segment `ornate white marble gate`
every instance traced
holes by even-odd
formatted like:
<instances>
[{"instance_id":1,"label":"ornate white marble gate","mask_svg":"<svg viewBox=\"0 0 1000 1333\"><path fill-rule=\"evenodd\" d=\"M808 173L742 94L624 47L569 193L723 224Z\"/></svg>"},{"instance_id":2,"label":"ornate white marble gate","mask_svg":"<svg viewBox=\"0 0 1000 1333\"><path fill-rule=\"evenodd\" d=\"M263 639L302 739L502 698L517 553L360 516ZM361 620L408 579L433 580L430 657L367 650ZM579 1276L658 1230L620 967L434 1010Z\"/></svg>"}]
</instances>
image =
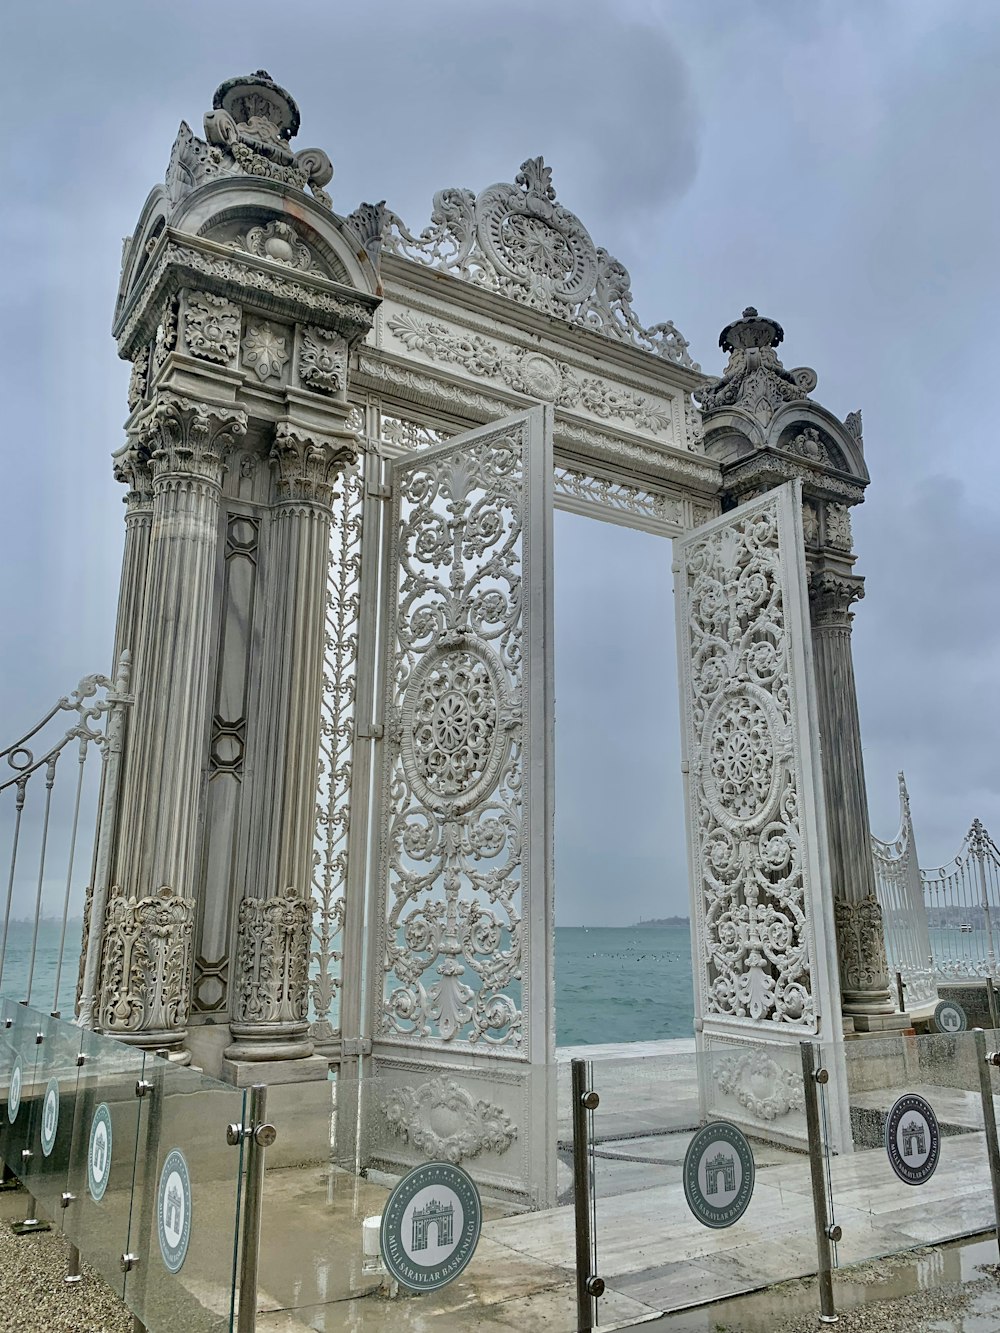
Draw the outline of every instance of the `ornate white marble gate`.
<instances>
[{"instance_id":1,"label":"ornate white marble gate","mask_svg":"<svg viewBox=\"0 0 1000 1333\"><path fill-rule=\"evenodd\" d=\"M201 139L182 123L163 184L154 188L125 251L115 333L133 371L119 477L129 488L117 645L134 653L135 713L126 737L106 904L91 921L96 1023L240 1081L310 1082L321 1099L331 1062L359 1066L379 1094L368 1149L391 1166L433 1152L463 1161L494 1187L542 1203L552 1192L551 1098L533 1075L552 1057L550 799L549 523L552 504L677 538L689 764L692 888L701 1045L720 1053L707 1099L770 1133L795 1135L798 1110L787 1090L789 1044L802 1034L835 1039L844 1025L865 1032L907 1025L892 1009L872 867L850 643L851 606L861 595L848 514L867 486L859 413L841 421L811 398L816 373L780 363L781 326L749 309L721 334L730 362L717 380L702 374L673 323L643 326L632 310L629 273L559 200L543 159L527 158L512 182L436 193L429 225L415 235L384 203L338 214L326 189L334 168L321 150L292 150L300 114L291 96L262 71L219 87ZM113 967L130 914L142 908L172 965L124 984Z\"/></svg>"}]
</instances>

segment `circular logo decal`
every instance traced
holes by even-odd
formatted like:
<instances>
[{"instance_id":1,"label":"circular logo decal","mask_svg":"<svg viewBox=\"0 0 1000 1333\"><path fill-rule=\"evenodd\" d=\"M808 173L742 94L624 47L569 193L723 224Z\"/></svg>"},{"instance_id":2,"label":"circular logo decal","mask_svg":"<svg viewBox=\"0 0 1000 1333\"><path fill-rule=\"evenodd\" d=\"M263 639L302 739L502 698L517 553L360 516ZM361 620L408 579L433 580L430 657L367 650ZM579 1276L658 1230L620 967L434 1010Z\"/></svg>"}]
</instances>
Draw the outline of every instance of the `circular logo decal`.
<instances>
[{"instance_id":1,"label":"circular logo decal","mask_svg":"<svg viewBox=\"0 0 1000 1333\"><path fill-rule=\"evenodd\" d=\"M112 1156L112 1128L110 1112L108 1106L102 1103L97 1108L93 1117L88 1149L88 1189L93 1200L98 1203L103 1199L109 1179Z\"/></svg>"},{"instance_id":2,"label":"circular logo decal","mask_svg":"<svg viewBox=\"0 0 1000 1333\"><path fill-rule=\"evenodd\" d=\"M162 1169L158 1188L157 1217L159 1245L164 1263L170 1272L177 1273L184 1263L190 1238L192 1203L190 1179L187 1164L181 1152L175 1149L168 1154Z\"/></svg>"},{"instance_id":3,"label":"circular logo decal","mask_svg":"<svg viewBox=\"0 0 1000 1333\"><path fill-rule=\"evenodd\" d=\"M16 1057L12 1068L8 1096L7 1114L9 1122L13 1124L16 1119L20 1105L22 1089L22 1070L20 1057Z\"/></svg>"},{"instance_id":4,"label":"circular logo decal","mask_svg":"<svg viewBox=\"0 0 1000 1333\"><path fill-rule=\"evenodd\" d=\"M934 1011L934 1022L938 1031L944 1033L954 1033L966 1030L968 1025L967 1017L963 1008L955 1002L950 1000L943 1000L938 1003Z\"/></svg>"},{"instance_id":5,"label":"circular logo decal","mask_svg":"<svg viewBox=\"0 0 1000 1333\"><path fill-rule=\"evenodd\" d=\"M936 1115L926 1100L915 1094L906 1094L897 1100L890 1111L886 1121L885 1142L890 1164L897 1176L907 1184L918 1185L925 1183L933 1174L938 1163L940 1150L940 1136Z\"/></svg>"},{"instance_id":6,"label":"circular logo decal","mask_svg":"<svg viewBox=\"0 0 1000 1333\"><path fill-rule=\"evenodd\" d=\"M754 1187L755 1171L753 1156L749 1142L741 1131L729 1123L720 1121L709 1124L694 1135L686 1152L683 1169L683 1185L688 1206L700 1222L711 1228L727 1228L740 1218L749 1204Z\"/></svg>"},{"instance_id":7,"label":"circular logo decal","mask_svg":"<svg viewBox=\"0 0 1000 1333\"><path fill-rule=\"evenodd\" d=\"M461 1168L445 1163L427 1163L409 1172L397 1185L384 1207L380 1231L380 1246L383 1261L388 1271L402 1286L415 1291L435 1290L448 1284L467 1266L477 1246L482 1220L479 1194L470 1176Z\"/></svg>"},{"instance_id":8,"label":"circular logo decal","mask_svg":"<svg viewBox=\"0 0 1000 1333\"><path fill-rule=\"evenodd\" d=\"M41 1129L40 1134L42 1151L44 1156L48 1157L51 1153L55 1143L58 1126L59 1114L59 1087L57 1078L51 1078L47 1085L43 1101Z\"/></svg>"}]
</instances>

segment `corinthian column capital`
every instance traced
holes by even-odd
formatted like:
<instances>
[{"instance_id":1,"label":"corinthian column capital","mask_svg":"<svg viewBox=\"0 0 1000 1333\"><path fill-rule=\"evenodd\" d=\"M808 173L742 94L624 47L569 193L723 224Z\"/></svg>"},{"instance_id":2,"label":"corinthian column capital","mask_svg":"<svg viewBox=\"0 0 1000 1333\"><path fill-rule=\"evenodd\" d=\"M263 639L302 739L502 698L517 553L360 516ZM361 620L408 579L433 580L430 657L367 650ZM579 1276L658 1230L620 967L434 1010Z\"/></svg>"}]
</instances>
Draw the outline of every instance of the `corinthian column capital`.
<instances>
[{"instance_id":1,"label":"corinthian column capital","mask_svg":"<svg viewBox=\"0 0 1000 1333\"><path fill-rule=\"evenodd\" d=\"M147 451L142 433L129 433L126 444L112 455L113 473L115 480L129 488L124 498L127 518L137 513L151 510L153 498L153 479Z\"/></svg>"},{"instance_id":2,"label":"corinthian column capital","mask_svg":"<svg viewBox=\"0 0 1000 1333\"><path fill-rule=\"evenodd\" d=\"M848 628L853 618L852 605L864 597L864 582L862 578L835 571L819 569L810 573L808 582L809 600L813 625L817 627L831 627Z\"/></svg>"},{"instance_id":3,"label":"corinthian column capital","mask_svg":"<svg viewBox=\"0 0 1000 1333\"><path fill-rule=\"evenodd\" d=\"M247 430L247 415L245 411L190 400L173 394L160 394L144 424L142 445L148 452L154 482L172 474L189 474L217 482L221 479L224 452Z\"/></svg>"},{"instance_id":4,"label":"corinthian column capital","mask_svg":"<svg viewBox=\"0 0 1000 1333\"><path fill-rule=\"evenodd\" d=\"M276 472L277 500L314 504L329 508L333 499L335 478L355 459L357 448L352 437L331 437L285 421L277 425L269 459Z\"/></svg>"}]
</instances>

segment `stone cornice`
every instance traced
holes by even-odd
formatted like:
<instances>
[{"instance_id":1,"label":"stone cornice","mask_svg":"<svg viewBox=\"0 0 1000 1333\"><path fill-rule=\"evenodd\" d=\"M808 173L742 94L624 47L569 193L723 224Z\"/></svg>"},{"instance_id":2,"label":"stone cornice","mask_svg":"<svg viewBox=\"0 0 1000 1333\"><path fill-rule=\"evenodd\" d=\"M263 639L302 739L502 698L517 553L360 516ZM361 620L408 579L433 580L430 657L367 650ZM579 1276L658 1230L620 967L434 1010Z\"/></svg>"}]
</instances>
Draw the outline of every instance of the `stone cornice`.
<instances>
[{"instance_id":1,"label":"stone cornice","mask_svg":"<svg viewBox=\"0 0 1000 1333\"><path fill-rule=\"evenodd\" d=\"M286 266L201 237L192 236L167 228L158 240L147 267L113 329L122 357L129 358L153 337L164 306L181 288L190 287L241 302L257 311L335 330L351 345L365 336L371 327L380 298L344 286L322 276L291 269Z\"/></svg>"},{"instance_id":2,"label":"stone cornice","mask_svg":"<svg viewBox=\"0 0 1000 1333\"><path fill-rule=\"evenodd\" d=\"M792 479L799 478L803 483L803 493L805 497L833 500L846 505L856 505L864 501L864 487L845 474L832 472L810 464L806 458L789 454L783 450L767 448L737 462L722 467L723 487L738 500L748 492L769 489Z\"/></svg>"}]
</instances>

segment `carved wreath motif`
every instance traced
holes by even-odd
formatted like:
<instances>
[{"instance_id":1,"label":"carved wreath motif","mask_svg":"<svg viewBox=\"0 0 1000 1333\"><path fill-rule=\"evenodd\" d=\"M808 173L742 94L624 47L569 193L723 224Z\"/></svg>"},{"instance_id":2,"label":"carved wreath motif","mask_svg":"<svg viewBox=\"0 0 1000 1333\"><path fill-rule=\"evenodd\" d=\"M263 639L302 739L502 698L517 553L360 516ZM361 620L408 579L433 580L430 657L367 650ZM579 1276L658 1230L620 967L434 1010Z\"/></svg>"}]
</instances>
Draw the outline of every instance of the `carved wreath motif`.
<instances>
[{"instance_id":1,"label":"carved wreath motif","mask_svg":"<svg viewBox=\"0 0 1000 1333\"><path fill-rule=\"evenodd\" d=\"M688 744L701 883L698 917L703 972L701 982L706 1013L756 1021L812 1027L814 1020L806 910L798 767L793 741L790 666L776 497L770 497L688 547L683 578L687 629L686 651L690 654Z\"/></svg>"},{"instance_id":2,"label":"carved wreath motif","mask_svg":"<svg viewBox=\"0 0 1000 1333\"><path fill-rule=\"evenodd\" d=\"M388 741L383 779L381 880L389 886L382 942L385 975L383 1029L386 1034L517 1046L521 1040L521 973L524 927L521 914L521 850L524 782L520 704L523 618L522 579L522 494L524 425L511 431L501 428L453 452L411 456L400 463L391 524L395 537L391 560L400 568L393 635L389 648Z\"/></svg>"},{"instance_id":3,"label":"carved wreath motif","mask_svg":"<svg viewBox=\"0 0 1000 1333\"><path fill-rule=\"evenodd\" d=\"M476 1100L454 1080L440 1076L415 1088L392 1089L381 1104L389 1130L432 1160L443 1160L456 1164L485 1152L505 1153L517 1136L517 1127L501 1108L484 1100Z\"/></svg>"},{"instance_id":4,"label":"carved wreath motif","mask_svg":"<svg viewBox=\"0 0 1000 1333\"><path fill-rule=\"evenodd\" d=\"M724 1059L713 1071L714 1079L723 1092L732 1094L742 1106L757 1118L770 1121L794 1111L801 1111L804 1107L804 1096L800 1077L783 1068L763 1050L757 1049Z\"/></svg>"},{"instance_id":5,"label":"carved wreath motif","mask_svg":"<svg viewBox=\"0 0 1000 1333\"><path fill-rule=\"evenodd\" d=\"M221 364L229 364L235 358L239 345L241 312L238 306L221 297L208 293L195 293L189 298L185 315L184 335L187 346L192 355Z\"/></svg>"}]
</instances>

